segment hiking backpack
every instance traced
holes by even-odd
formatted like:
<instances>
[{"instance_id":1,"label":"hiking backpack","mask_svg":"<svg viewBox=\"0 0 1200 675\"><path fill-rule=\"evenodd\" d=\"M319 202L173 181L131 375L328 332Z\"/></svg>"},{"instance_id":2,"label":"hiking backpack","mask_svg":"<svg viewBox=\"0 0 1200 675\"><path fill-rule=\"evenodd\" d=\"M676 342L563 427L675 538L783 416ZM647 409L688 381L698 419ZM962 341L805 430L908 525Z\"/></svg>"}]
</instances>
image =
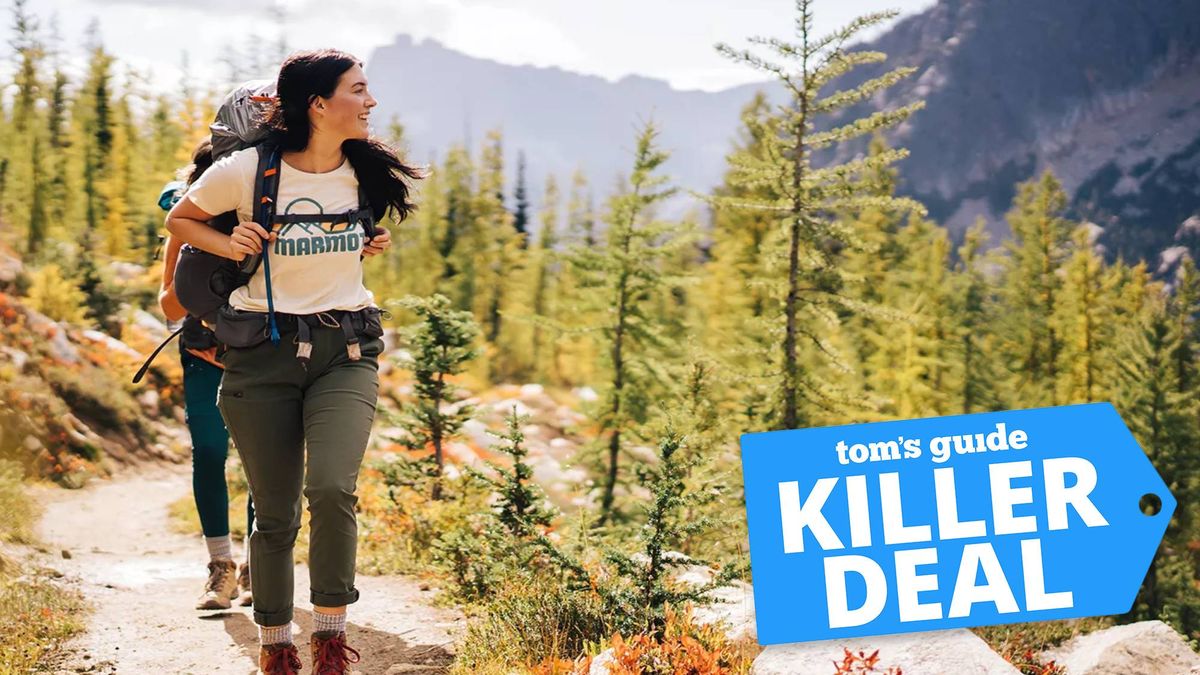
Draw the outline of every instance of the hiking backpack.
<instances>
[{"instance_id":1,"label":"hiking backpack","mask_svg":"<svg viewBox=\"0 0 1200 675\"><path fill-rule=\"evenodd\" d=\"M270 131L263 122L276 93L274 81L256 80L237 86L222 102L210 127L214 162L240 150L256 146L258 158L253 195L254 220L270 232L276 226L298 221L361 224L368 242L376 233L372 208L360 183L358 208L341 214L309 214L276 216L275 201L278 192L281 157L280 148L270 141ZM234 290L248 283L261 263L264 267L267 295L270 338L277 344L279 339L275 322L268 245L264 241L262 254L248 255L240 263L186 244L181 247L174 275L174 288L181 305L193 316L211 326L216 326L218 310L225 305ZM227 235L240 223L236 210L215 215L208 225ZM150 356L135 376L133 382L139 382L156 356L182 329L171 334Z\"/></svg>"}]
</instances>

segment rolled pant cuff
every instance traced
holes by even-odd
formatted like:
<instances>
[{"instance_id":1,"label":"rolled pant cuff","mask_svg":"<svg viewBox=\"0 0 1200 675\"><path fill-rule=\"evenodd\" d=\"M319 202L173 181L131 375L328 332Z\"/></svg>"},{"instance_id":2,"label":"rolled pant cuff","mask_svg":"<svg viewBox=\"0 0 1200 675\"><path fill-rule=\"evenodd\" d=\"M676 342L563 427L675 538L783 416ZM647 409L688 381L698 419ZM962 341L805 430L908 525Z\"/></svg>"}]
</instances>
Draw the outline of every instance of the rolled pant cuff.
<instances>
[{"instance_id":1,"label":"rolled pant cuff","mask_svg":"<svg viewBox=\"0 0 1200 675\"><path fill-rule=\"evenodd\" d=\"M284 610L268 613L256 611L253 612L254 620L257 625L270 627L279 626L292 622L294 612L294 608L290 606Z\"/></svg>"},{"instance_id":2,"label":"rolled pant cuff","mask_svg":"<svg viewBox=\"0 0 1200 675\"><path fill-rule=\"evenodd\" d=\"M314 605L324 607L339 607L351 604L355 602L359 599L359 590L353 589L347 593L335 594L322 593L315 591L311 591L311 601Z\"/></svg>"}]
</instances>

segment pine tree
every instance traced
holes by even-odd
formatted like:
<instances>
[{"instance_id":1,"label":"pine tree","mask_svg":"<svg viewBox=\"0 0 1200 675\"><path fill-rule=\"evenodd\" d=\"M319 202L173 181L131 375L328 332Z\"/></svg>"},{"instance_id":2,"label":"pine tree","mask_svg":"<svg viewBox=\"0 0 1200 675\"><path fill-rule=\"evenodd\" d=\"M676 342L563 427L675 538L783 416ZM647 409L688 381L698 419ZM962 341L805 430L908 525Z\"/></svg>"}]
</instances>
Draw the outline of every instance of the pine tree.
<instances>
[{"instance_id":1,"label":"pine tree","mask_svg":"<svg viewBox=\"0 0 1200 675\"><path fill-rule=\"evenodd\" d=\"M79 125L83 165L83 198L85 206L85 221L88 232L98 232L106 215L103 188L103 180L110 166L113 137L113 124L111 112L110 85L113 57L108 54L98 40L98 26L93 23L89 30L89 58L88 73L74 107L72 120Z\"/></svg>"},{"instance_id":2,"label":"pine tree","mask_svg":"<svg viewBox=\"0 0 1200 675\"><path fill-rule=\"evenodd\" d=\"M1066 404L1104 400L1105 384L1100 379L1106 368L1105 346L1111 343L1112 316L1111 312L1112 280L1104 275L1103 261L1094 249L1094 233L1088 223L1078 227L1072 235L1074 251L1064 265L1064 280L1055 310L1052 325L1060 345L1057 401Z\"/></svg>"},{"instance_id":3,"label":"pine tree","mask_svg":"<svg viewBox=\"0 0 1200 675\"><path fill-rule=\"evenodd\" d=\"M957 318L952 311L949 266L950 243L947 231L923 219L915 218L895 233L894 245L898 252L897 264L884 288L877 291L877 303L888 312L867 322L863 329L863 338L870 341L873 347L867 361L867 379L871 392L884 398L881 411L885 416L904 418L938 416L953 410L950 393L959 374L954 370L952 352L957 346L952 325Z\"/></svg>"},{"instance_id":4,"label":"pine tree","mask_svg":"<svg viewBox=\"0 0 1200 675\"><path fill-rule=\"evenodd\" d=\"M10 42L15 60L14 82L16 89L13 95L9 139L0 153L6 163L3 199L0 203L0 210L23 236L25 252L36 255L46 237L47 217L45 200L49 181L44 170L43 150L45 131L36 105L44 95L42 69L46 51L37 19L28 12L26 0L15 0L12 8L13 36Z\"/></svg>"},{"instance_id":5,"label":"pine tree","mask_svg":"<svg viewBox=\"0 0 1200 675\"><path fill-rule=\"evenodd\" d=\"M1054 385L1059 377L1062 337L1054 325L1053 319L1063 282L1058 273L1070 252L1070 236L1074 226L1063 217L1066 206L1066 196L1060 184L1049 171L1040 177L1022 184L1007 219L1013 237L1006 244L1009 255L1004 271L1005 285L1003 313L1010 327L1005 333L1009 336L1004 347L1013 376L1013 406L1032 407L1059 403Z\"/></svg>"},{"instance_id":6,"label":"pine tree","mask_svg":"<svg viewBox=\"0 0 1200 675\"><path fill-rule=\"evenodd\" d=\"M449 299L440 294L427 299L407 298L400 304L418 317L418 321L407 329L406 338L412 349L415 401L405 407L404 416L407 435L398 440L410 449L421 450L432 448L437 470L430 495L436 500L442 499L443 486L441 478L444 468L444 445L472 415L470 405L460 404L454 410L446 407L458 399L459 389L448 379L463 371L478 354L474 346L479 331L469 312L454 310Z\"/></svg>"},{"instance_id":7,"label":"pine tree","mask_svg":"<svg viewBox=\"0 0 1200 675\"><path fill-rule=\"evenodd\" d=\"M513 226L519 238L521 249L528 248L528 241L529 205L526 192L526 162L524 153L520 151L518 155L517 176L514 191L514 199Z\"/></svg>"},{"instance_id":8,"label":"pine tree","mask_svg":"<svg viewBox=\"0 0 1200 675\"><path fill-rule=\"evenodd\" d=\"M556 357L554 368L562 384L583 384L595 382L597 377L596 366L598 359L595 343L588 334L570 331L557 331L555 343ZM586 176L581 170L577 169L572 174L570 190L566 208L567 217L565 233L561 241L566 248L580 246L591 248L597 243L594 207ZM559 304L551 319L559 326L572 322L590 325L596 324L596 317L584 315L588 311L575 300L580 297L581 280L572 265L560 265L559 274Z\"/></svg>"},{"instance_id":9,"label":"pine tree","mask_svg":"<svg viewBox=\"0 0 1200 675\"><path fill-rule=\"evenodd\" d=\"M539 220L539 236L532 263L533 277L531 310L535 316L555 316L557 293L553 286L557 277L555 273L556 258L555 249L558 237L557 226L559 202L559 191L555 178L551 175L546 178L542 209ZM544 380L549 372L558 369L557 349L549 360L550 365L546 366L543 351L546 328L534 323L531 356L537 377ZM559 374L555 372L553 377L558 378Z\"/></svg>"},{"instance_id":10,"label":"pine tree","mask_svg":"<svg viewBox=\"0 0 1200 675\"><path fill-rule=\"evenodd\" d=\"M894 149L817 169L812 166L812 153L894 126L922 107L922 102L852 120L838 119L840 125L826 131L814 131L815 122L870 98L913 72L913 68L897 68L849 89L821 97L823 87L859 66L884 62L885 54L871 51L847 51L846 43L865 29L894 17L894 11L868 14L827 36L813 39L812 0L797 0L796 44L776 39L752 38L751 43L767 48L794 66L794 71L749 51L718 44L720 53L770 73L786 86L792 101L764 122L762 158L741 153L732 159L735 184L751 188L768 185L779 197L770 199L713 198L718 207L745 208L776 215L786 230L786 270L781 291L783 330L778 346L778 424L787 429L802 425L802 401L822 395L820 383L802 369L801 340L807 340L820 348L821 337L807 327L830 318L830 306L837 306L844 281L836 265L837 252L851 243L851 233L831 215L837 212L875 205L891 209L924 212L920 205L906 199L861 195L854 188L854 178L900 160L907 152Z\"/></svg>"},{"instance_id":11,"label":"pine tree","mask_svg":"<svg viewBox=\"0 0 1200 675\"><path fill-rule=\"evenodd\" d=\"M955 311L960 318L957 326L959 370L961 375L957 412L964 414L1001 408L994 384L996 377L992 356L995 337L989 330L992 301L988 280L984 272L985 257L981 253L987 238L985 221L981 218L966 232L959 254L958 274L962 280L958 298L954 304Z\"/></svg>"},{"instance_id":12,"label":"pine tree","mask_svg":"<svg viewBox=\"0 0 1200 675\"><path fill-rule=\"evenodd\" d=\"M1188 625L1176 626L1188 634L1200 626L1200 601L1193 581L1196 577L1195 561L1186 558L1190 519L1196 483L1194 468L1200 459L1197 449L1197 393L1181 387L1177 375L1175 356L1180 348L1181 337L1173 328L1173 320L1163 299L1156 297L1125 328L1121 341L1114 393L1115 405L1181 507L1175 514L1148 572L1132 614L1136 618L1158 618L1170 602L1177 612L1187 611ZM1190 568L1185 584L1164 588L1163 566L1186 563Z\"/></svg>"},{"instance_id":13,"label":"pine tree","mask_svg":"<svg viewBox=\"0 0 1200 675\"><path fill-rule=\"evenodd\" d=\"M710 582L696 586L680 588L671 582L671 571L683 566L706 563L686 556L670 555L688 538L715 527L719 521L706 517L687 519L683 517L688 506L700 496L685 490L684 479L689 464L680 457L685 439L669 427L659 443L656 464L643 466L640 472L652 495L650 504L645 507L646 520L635 536L638 555L634 556L611 549L605 557L616 570L619 582L600 590L610 614L618 624L618 631L626 633L648 633L660 638L666 622L666 612L687 603L704 604L712 602L706 595L712 590L728 584L739 570L733 565L723 566Z\"/></svg>"},{"instance_id":14,"label":"pine tree","mask_svg":"<svg viewBox=\"0 0 1200 675\"><path fill-rule=\"evenodd\" d=\"M739 401L744 428L755 428L772 383L759 374L762 364L771 360L773 319L783 311L774 301L763 273L771 264L770 253L780 246L776 215L748 209L717 209L712 212L712 232L700 301L696 303L694 324L700 330L702 347L708 352L717 355L725 364L732 396ZM770 106L766 96L760 92L741 111L742 128L727 161L743 156L764 160L765 119L769 116ZM737 171L730 165L715 195L728 199L772 200L780 197L770 185L744 185L735 179Z\"/></svg>"},{"instance_id":15,"label":"pine tree","mask_svg":"<svg viewBox=\"0 0 1200 675\"><path fill-rule=\"evenodd\" d=\"M593 198L589 190L586 176L581 169L576 169L572 175L571 188L567 206L567 233L568 239L572 244L577 243L590 247L596 244L595 218Z\"/></svg>"},{"instance_id":16,"label":"pine tree","mask_svg":"<svg viewBox=\"0 0 1200 675\"><path fill-rule=\"evenodd\" d=\"M496 473L496 478L471 470L474 475L485 483L498 496L494 506L494 512L498 521L507 531L508 535L519 541L527 541L540 535L549 527L555 514L554 508L549 507L544 493L537 484L532 481L533 469L526 461L528 451L523 445L525 439L521 429L529 417L518 415L515 406L505 419L506 434L496 436L503 442L498 449L511 460L513 468L509 469L489 463L490 468Z\"/></svg>"},{"instance_id":17,"label":"pine tree","mask_svg":"<svg viewBox=\"0 0 1200 675\"><path fill-rule=\"evenodd\" d=\"M481 155L478 184L473 207L474 219L466 241L474 259L472 268L476 278L472 284L471 306L477 319L483 326L487 343L486 375L490 381L527 378L529 374L529 360L520 345L527 344L526 332L504 319L522 304L516 292L524 267L520 237L513 228L513 216L505 207L503 139L499 130L488 133Z\"/></svg>"},{"instance_id":18,"label":"pine tree","mask_svg":"<svg viewBox=\"0 0 1200 675\"><path fill-rule=\"evenodd\" d=\"M45 53L45 49L40 37L37 19L27 12L27 0L13 0L13 28L14 36L10 43L17 58L15 81L17 89L14 98L12 112L13 125L18 135L24 134L34 122L35 106L41 92L39 68Z\"/></svg>"},{"instance_id":19,"label":"pine tree","mask_svg":"<svg viewBox=\"0 0 1200 675\"><path fill-rule=\"evenodd\" d=\"M444 178L443 187L446 196L444 228L439 237L438 250L444 265L438 290L449 295L458 309L471 309L476 280L475 257L470 247L478 237L473 236L476 219L474 213L474 167L465 146L453 145L449 150L443 164L442 174Z\"/></svg>"},{"instance_id":20,"label":"pine tree","mask_svg":"<svg viewBox=\"0 0 1200 675\"><path fill-rule=\"evenodd\" d=\"M69 103L67 90L69 81L62 65L62 55L59 45L61 41L58 37L56 25L52 29L54 73L50 99L47 113L48 147L51 167L49 185L47 189L48 199L48 220L61 230L68 215L68 202L71 194L70 165L69 151L71 147L71 142L68 125ZM66 236L63 231L59 236Z\"/></svg>"},{"instance_id":21,"label":"pine tree","mask_svg":"<svg viewBox=\"0 0 1200 675\"><path fill-rule=\"evenodd\" d=\"M655 174L668 156L655 146L657 129L648 123L638 135L633 170L624 189L611 199L604 242L591 247L573 246L567 257L581 285L579 291L580 321L594 320L598 323L580 326L599 333L600 348L605 357L605 402L596 415L601 437L607 441L606 471L602 481L601 526L613 515L623 437L647 419L652 392L670 379L664 367L671 362L672 343L663 338L663 327L651 309L651 300L673 281L663 273L662 264L692 242L680 225L653 220L655 206L674 195L677 190L665 186L666 178Z\"/></svg>"}]
</instances>

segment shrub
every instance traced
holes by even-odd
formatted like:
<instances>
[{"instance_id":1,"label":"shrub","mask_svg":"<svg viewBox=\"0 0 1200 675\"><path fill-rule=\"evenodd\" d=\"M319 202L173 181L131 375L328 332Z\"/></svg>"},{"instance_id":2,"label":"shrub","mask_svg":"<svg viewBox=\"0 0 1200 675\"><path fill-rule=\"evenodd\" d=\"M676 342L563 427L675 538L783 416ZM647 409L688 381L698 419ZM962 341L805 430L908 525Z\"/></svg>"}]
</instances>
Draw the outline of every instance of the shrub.
<instances>
[{"instance_id":1,"label":"shrub","mask_svg":"<svg viewBox=\"0 0 1200 675\"><path fill-rule=\"evenodd\" d=\"M85 323L87 310L87 297L74 281L63 276L61 269L57 264L48 264L31 272L27 301L29 307L53 320L79 324Z\"/></svg>"},{"instance_id":2,"label":"shrub","mask_svg":"<svg viewBox=\"0 0 1200 675\"><path fill-rule=\"evenodd\" d=\"M556 584L539 580L515 585L487 605L485 617L469 626L456 660L455 672L470 673L485 671L490 666L523 664L528 667L549 662L573 661L598 648L598 644L609 634L610 626L605 617L602 603L596 595L587 592L565 591Z\"/></svg>"}]
</instances>

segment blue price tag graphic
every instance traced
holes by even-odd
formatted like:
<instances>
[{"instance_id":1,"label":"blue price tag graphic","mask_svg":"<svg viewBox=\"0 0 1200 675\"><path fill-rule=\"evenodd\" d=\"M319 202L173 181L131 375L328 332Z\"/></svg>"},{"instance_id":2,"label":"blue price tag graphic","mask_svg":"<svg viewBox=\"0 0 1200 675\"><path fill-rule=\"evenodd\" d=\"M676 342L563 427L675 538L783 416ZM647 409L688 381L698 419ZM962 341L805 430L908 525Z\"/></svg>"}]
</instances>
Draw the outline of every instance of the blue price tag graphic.
<instances>
[{"instance_id":1,"label":"blue price tag graphic","mask_svg":"<svg viewBox=\"0 0 1200 675\"><path fill-rule=\"evenodd\" d=\"M1175 508L1175 500L1114 408L1106 403L742 435L741 440L758 641L769 644L1114 614L1128 612ZM1162 501L1159 513L1147 516L1139 505L1145 494Z\"/></svg>"}]
</instances>

